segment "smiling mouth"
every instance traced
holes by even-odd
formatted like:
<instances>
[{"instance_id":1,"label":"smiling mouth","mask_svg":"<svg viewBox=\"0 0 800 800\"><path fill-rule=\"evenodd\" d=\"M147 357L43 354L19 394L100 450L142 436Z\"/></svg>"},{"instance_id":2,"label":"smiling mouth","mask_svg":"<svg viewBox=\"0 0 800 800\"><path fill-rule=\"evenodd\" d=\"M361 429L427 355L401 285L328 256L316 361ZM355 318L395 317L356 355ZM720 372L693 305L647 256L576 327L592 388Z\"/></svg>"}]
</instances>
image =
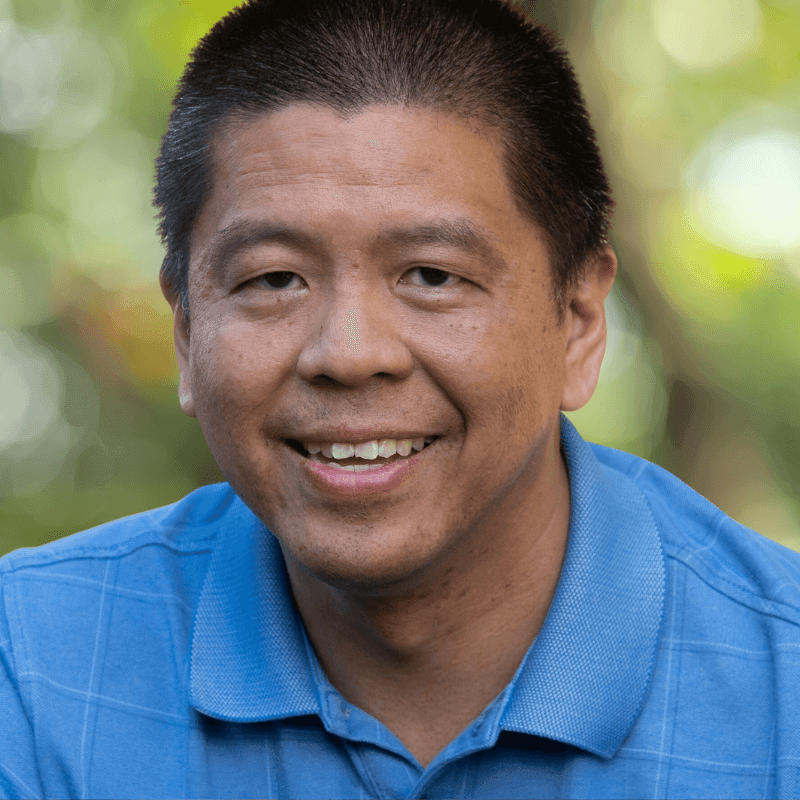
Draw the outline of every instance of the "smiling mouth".
<instances>
[{"instance_id":1,"label":"smiling mouth","mask_svg":"<svg viewBox=\"0 0 800 800\"><path fill-rule=\"evenodd\" d=\"M420 453L436 441L440 437L435 436L427 438L421 451L413 450L406 456L396 453L387 457L378 456L372 460L355 456L344 458L334 458L326 456L321 452L312 454L307 450L300 441L291 439L285 440L286 444L306 459L344 469L373 469L399 461L404 461Z\"/></svg>"}]
</instances>

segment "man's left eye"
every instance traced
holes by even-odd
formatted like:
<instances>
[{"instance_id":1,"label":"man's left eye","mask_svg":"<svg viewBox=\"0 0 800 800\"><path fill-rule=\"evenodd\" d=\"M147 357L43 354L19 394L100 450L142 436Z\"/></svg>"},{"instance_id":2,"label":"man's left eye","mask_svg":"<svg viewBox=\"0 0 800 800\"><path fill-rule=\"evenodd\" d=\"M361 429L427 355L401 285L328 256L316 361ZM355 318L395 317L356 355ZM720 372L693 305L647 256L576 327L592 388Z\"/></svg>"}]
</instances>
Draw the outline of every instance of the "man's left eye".
<instances>
[{"instance_id":1,"label":"man's left eye","mask_svg":"<svg viewBox=\"0 0 800 800\"><path fill-rule=\"evenodd\" d=\"M452 285L456 285L462 278L440 269L429 267L415 267L407 272L406 275L410 275L415 272L419 277L419 281L403 281L406 282L412 282L418 285L434 288L441 288Z\"/></svg>"}]
</instances>

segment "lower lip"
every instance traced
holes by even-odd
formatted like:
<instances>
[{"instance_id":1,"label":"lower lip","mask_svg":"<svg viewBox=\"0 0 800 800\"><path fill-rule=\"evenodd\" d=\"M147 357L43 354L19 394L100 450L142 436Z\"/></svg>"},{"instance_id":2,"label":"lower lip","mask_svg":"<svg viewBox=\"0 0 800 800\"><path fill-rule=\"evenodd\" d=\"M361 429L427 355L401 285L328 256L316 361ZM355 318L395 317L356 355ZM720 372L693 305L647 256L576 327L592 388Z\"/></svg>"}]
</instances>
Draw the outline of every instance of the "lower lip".
<instances>
[{"instance_id":1,"label":"lower lip","mask_svg":"<svg viewBox=\"0 0 800 800\"><path fill-rule=\"evenodd\" d=\"M360 497L384 493L397 488L406 482L424 454L431 448L432 444L415 454L393 462L367 470L359 471L346 470L323 463L304 458L306 473L313 485L329 494L344 498L351 497Z\"/></svg>"}]
</instances>

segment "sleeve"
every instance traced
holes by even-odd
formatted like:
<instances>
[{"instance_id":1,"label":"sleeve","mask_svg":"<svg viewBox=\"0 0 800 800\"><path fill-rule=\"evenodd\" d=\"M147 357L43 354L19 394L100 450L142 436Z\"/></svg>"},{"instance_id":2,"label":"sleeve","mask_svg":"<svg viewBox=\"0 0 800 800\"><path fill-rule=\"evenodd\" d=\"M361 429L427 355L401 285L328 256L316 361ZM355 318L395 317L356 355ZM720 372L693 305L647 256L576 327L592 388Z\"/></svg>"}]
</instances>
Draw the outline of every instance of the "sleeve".
<instances>
[{"instance_id":1,"label":"sleeve","mask_svg":"<svg viewBox=\"0 0 800 800\"><path fill-rule=\"evenodd\" d=\"M40 798L44 796L37 766L32 725L24 705L16 672L16 666L7 617L7 588L4 584L4 575L0 571L0 798Z\"/></svg>"}]
</instances>

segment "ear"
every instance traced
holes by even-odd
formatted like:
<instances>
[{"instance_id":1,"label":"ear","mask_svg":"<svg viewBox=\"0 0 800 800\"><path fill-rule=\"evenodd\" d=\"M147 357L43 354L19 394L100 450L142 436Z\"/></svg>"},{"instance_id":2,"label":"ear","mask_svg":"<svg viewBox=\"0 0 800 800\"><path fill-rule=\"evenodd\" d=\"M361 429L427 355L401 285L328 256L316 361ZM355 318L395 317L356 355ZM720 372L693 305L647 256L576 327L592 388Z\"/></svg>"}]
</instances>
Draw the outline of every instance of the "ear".
<instances>
[{"instance_id":1,"label":"ear","mask_svg":"<svg viewBox=\"0 0 800 800\"><path fill-rule=\"evenodd\" d=\"M613 284L617 269L617 258L610 246L606 245L598 251L589 256L584 266L585 274L577 286L571 290L562 328L562 333L566 346L566 374L561 406L561 411L576 411L587 403L595 391L606 346L606 326L604 302Z\"/></svg>"},{"instance_id":2,"label":"ear","mask_svg":"<svg viewBox=\"0 0 800 800\"><path fill-rule=\"evenodd\" d=\"M162 292L172 309L174 320L174 343L180 372L179 389L179 401L183 412L192 417L196 417L192 393L190 363L190 352L189 333L179 293L174 291L173 287L166 283L163 272L158 276Z\"/></svg>"}]
</instances>

